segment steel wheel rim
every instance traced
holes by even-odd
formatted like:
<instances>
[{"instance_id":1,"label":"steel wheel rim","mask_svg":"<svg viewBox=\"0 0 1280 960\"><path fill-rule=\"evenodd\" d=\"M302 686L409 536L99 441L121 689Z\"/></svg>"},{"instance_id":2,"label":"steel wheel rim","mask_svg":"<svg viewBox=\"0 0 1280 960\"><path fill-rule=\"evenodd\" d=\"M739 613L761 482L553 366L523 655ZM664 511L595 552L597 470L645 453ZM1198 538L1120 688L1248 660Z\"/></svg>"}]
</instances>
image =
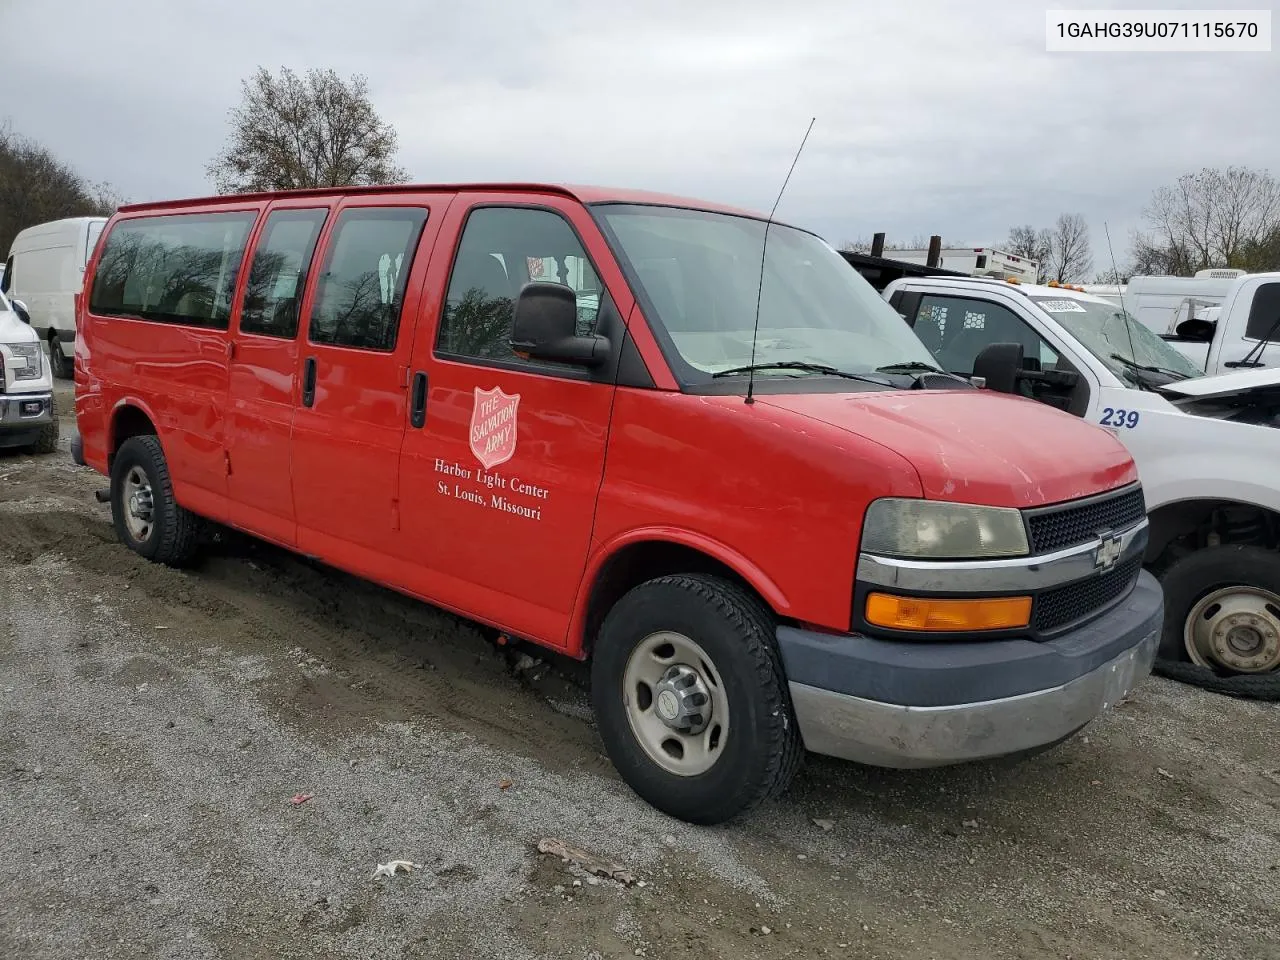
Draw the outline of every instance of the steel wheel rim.
<instances>
[{"instance_id":1,"label":"steel wheel rim","mask_svg":"<svg viewBox=\"0 0 1280 960\"><path fill-rule=\"evenodd\" d=\"M1280 596L1263 589L1241 584L1213 590L1194 605L1184 622L1184 645L1191 660L1199 666L1226 669L1236 673L1261 674L1280 670Z\"/></svg>"},{"instance_id":2,"label":"steel wheel rim","mask_svg":"<svg viewBox=\"0 0 1280 960\"><path fill-rule=\"evenodd\" d=\"M631 653L624 671L622 690L626 714L633 735L649 759L668 772L683 777L693 777L708 772L723 755L729 732L730 714L724 683L713 661L696 641L678 632L660 631L645 637Z\"/></svg>"},{"instance_id":3,"label":"steel wheel rim","mask_svg":"<svg viewBox=\"0 0 1280 960\"><path fill-rule=\"evenodd\" d=\"M154 528L154 498L150 481L141 466L132 466L126 475L122 487L122 506L126 527L134 540L140 543L148 540Z\"/></svg>"}]
</instances>

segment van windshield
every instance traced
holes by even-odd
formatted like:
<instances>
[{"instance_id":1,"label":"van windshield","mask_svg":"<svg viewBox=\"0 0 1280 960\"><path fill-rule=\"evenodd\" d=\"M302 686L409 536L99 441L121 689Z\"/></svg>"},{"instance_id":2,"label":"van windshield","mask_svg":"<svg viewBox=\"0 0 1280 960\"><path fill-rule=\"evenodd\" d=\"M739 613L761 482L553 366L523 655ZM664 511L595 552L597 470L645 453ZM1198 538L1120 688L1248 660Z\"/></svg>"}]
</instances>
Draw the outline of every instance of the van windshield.
<instances>
[{"instance_id":1,"label":"van windshield","mask_svg":"<svg viewBox=\"0 0 1280 960\"><path fill-rule=\"evenodd\" d=\"M638 282L654 320L688 368L681 379L704 381L715 374L753 364L752 342L758 292L760 305L754 364L815 364L863 375L889 365L937 369L936 361L903 320L835 250L813 234L775 223L769 228L767 253L761 285L761 254L766 222L748 217L651 205L607 204L595 208L615 240L616 252ZM796 376L804 373L792 368L760 368L756 376Z\"/></svg>"},{"instance_id":2,"label":"van windshield","mask_svg":"<svg viewBox=\"0 0 1280 960\"><path fill-rule=\"evenodd\" d=\"M1115 374L1126 382L1137 382L1134 366L1152 368L1182 379L1203 376L1204 372L1148 328L1118 307L1105 303L1060 296L1049 297L1033 296L1033 300Z\"/></svg>"}]
</instances>

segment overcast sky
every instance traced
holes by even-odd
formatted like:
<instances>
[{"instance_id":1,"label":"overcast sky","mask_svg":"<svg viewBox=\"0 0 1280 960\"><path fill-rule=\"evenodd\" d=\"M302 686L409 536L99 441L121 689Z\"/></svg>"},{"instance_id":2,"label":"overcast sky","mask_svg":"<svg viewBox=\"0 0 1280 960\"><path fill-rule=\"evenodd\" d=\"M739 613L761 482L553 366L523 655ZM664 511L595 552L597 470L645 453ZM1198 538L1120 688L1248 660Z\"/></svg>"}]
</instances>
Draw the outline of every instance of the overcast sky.
<instances>
[{"instance_id":1,"label":"overcast sky","mask_svg":"<svg viewBox=\"0 0 1280 960\"><path fill-rule=\"evenodd\" d=\"M0 119L48 146L92 180L109 180L132 201L211 193L204 167L226 138L226 111L239 100L240 80L259 66L322 67L367 75L376 107L400 132L400 161L418 181L530 179L663 189L768 211L811 116L818 120L778 216L818 231L836 245L885 229L894 241L940 232L948 244L998 244L1014 223L1048 224L1063 210L1085 214L1095 237L1095 268L1107 266L1101 225L1108 220L1122 262L1151 190L1201 166L1240 164L1280 171L1279 54L1046 54L1044 3L991 0L767 0L454 0L383 0L375 5L332 0L108 0L0 0L5 92ZM1233 6L1161 0L1164 8ZM1094 2L1093 8L1137 5Z\"/></svg>"}]
</instances>

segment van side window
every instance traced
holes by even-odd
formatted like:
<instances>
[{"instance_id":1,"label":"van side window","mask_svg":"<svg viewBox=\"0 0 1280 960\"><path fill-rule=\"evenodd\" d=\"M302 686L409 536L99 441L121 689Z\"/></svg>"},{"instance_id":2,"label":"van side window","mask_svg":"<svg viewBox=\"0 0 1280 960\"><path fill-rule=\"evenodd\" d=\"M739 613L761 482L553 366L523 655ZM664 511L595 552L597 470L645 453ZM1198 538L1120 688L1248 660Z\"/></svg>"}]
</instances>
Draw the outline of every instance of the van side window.
<instances>
[{"instance_id":1,"label":"van side window","mask_svg":"<svg viewBox=\"0 0 1280 960\"><path fill-rule=\"evenodd\" d=\"M396 344L405 287L428 211L420 207L368 207L346 209L340 214L328 246L311 315L308 337L314 343L391 352Z\"/></svg>"},{"instance_id":2,"label":"van side window","mask_svg":"<svg viewBox=\"0 0 1280 960\"><path fill-rule=\"evenodd\" d=\"M249 234L257 215L252 212L224 213L145 217L118 222L107 238L90 295L90 311L98 315L128 317L150 321L227 330L235 287Z\"/></svg>"},{"instance_id":3,"label":"van side window","mask_svg":"<svg viewBox=\"0 0 1280 960\"><path fill-rule=\"evenodd\" d=\"M1256 291L1251 304L1244 337L1258 341L1270 333L1274 339L1280 332L1280 328L1273 329L1280 319L1280 283L1273 282L1260 285Z\"/></svg>"},{"instance_id":4,"label":"van side window","mask_svg":"<svg viewBox=\"0 0 1280 960\"><path fill-rule=\"evenodd\" d=\"M484 207L475 210L468 216L452 269L437 347L442 353L464 357L518 361L510 346L514 301L523 285L531 280L568 285L577 295L579 335L585 335L594 330L602 296L602 285L575 233L561 215L540 209Z\"/></svg>"},{"instance_id":5,"label":"van side window","mask_svg":"<svg viewBox=\"0 0 1280 960\"><path fill-rule=\"evenodd\" d=\"M301 303L311 262L320 233L328 213L328 208L276 210L270 214L255 249L241 314L240 332L293 339L296 335Z\"/></svg>"},{"instance_id":6,"label":"van side window","mask_svg":"<svg viewBox=\"0 0 1280 960\"><path fill-rule=\"evenodd\" d=\"M920 339L946 370L967 376L972 374L977 355L990 344L1015 342L1023 345L1025 361L1034 361L1038 369L1048 369L1058 362L1058 355L1025 321L1003 306L982 300L926 295L921 298L919 308L911 325Z\"/></svg>"}]
</instances>

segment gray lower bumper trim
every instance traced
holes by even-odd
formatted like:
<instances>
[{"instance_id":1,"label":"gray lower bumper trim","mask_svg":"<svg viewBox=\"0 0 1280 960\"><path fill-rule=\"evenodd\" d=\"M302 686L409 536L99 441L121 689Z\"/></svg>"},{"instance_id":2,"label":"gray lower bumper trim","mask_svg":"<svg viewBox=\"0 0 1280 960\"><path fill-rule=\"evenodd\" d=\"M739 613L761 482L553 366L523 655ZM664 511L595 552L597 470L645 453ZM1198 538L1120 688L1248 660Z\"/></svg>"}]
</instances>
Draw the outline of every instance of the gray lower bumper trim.
<instances>
[{"instance_id":1,"label":"gray lower bumper trim","mask_svg":"<svg viewBox=\"0 0 1280 960\"><path fill-rule=\"evenodd\" d=\"M1048 744L1068 736L1111 707L1151 673L1159 636L1158 630L1148 634L1140 644L1094 670L1063 685L1000 700L938 707L909 707L863 699L793 682L789 684L805 747L813 752L880 767L907 768L938 766L997 757Z\"/></svg>"},{"instance_id":2,"label":"gray lower bumper trim","mask_svg":"<svg viewBox=\"0 0 1280 960\"><path fill-rule=\"evenodd\" d=\"M0 429L26 430L52 422L52 393L10 393L0 395ZM41 408L39 414L27 414L23 412L24 406L39 401Z\"/></svg>"}]
</instances>

